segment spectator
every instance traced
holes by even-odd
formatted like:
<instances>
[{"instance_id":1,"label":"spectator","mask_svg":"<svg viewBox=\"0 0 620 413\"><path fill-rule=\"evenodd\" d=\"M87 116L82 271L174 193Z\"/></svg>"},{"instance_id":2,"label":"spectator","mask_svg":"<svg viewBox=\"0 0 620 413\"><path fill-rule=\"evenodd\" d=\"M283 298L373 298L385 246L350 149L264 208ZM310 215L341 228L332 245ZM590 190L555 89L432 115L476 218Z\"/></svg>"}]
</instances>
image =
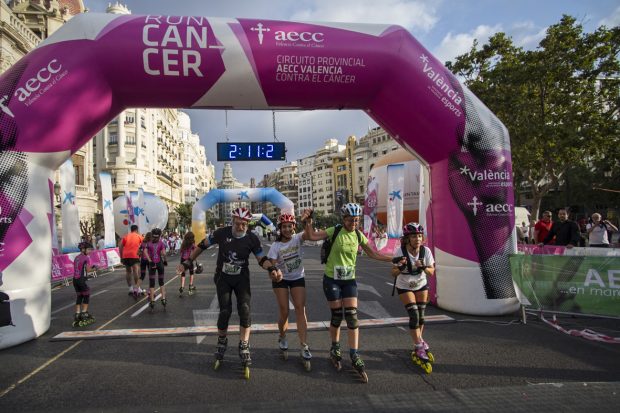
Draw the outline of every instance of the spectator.
<instances>
[{"instance_id":1,"label":"spectator","mask_svg":"<svg viewBox=\"0 0 620 413\"><path fill-rule=\"evenodd\" d=\"M534 239L537 244L543 243L544 240L548 234L551 229L553 223L551 219L552 215L551 211L544 211L542 215L542 219L537 222L534 227ZM549 244L553 244L553 242L549 242Z\"/></svg>"},{"instance_id":2,"label":"spectator","mask_svg":"<svg viewBox=\"0 0 620 413\"><path fill-rule=\"evenodd\" d=\"M580 234L577 223L568 219L568 213L566 209L560 209L558 212L559 221L553 223L551 229L543 241L540 246L548 244L555 238L555 245L564 246L570 249L578 245L579 244Z\"/></svg>"},{"instance_id":3,"label":"spectator","mask_svg":"<svg viewBox=\"0 0 620 413\"><path fill-rule=\"evenodd\" d=\"M600 213L594 213L591 217L590 221L587 225L586 228L589 240L589 246L591 247L610 248L610 239L608 231L615 232L619 229L616 227L607 220L602 220Z\"/></svg>"}]
</instances>

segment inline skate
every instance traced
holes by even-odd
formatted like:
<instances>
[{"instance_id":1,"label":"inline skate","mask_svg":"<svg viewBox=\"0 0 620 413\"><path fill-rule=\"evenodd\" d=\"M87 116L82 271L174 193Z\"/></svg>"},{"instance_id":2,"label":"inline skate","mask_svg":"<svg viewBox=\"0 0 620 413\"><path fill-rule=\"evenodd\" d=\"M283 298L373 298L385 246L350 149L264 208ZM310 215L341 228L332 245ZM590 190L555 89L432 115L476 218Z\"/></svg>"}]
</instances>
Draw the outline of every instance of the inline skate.
<instances>
[{"instance_id":1,"label":"inline skate","mask_svg":"<svg viewBox=\"0 0 620 413\"><path fill-rule=\"evenodd\" d=\"M311 362L312 356L310 352L309 347L307 344L303 343L302 346L300 353L301 355L301 360L305 370L308 372L312 371L311 370Z\"/></svg>"},{"instance_id":2,"label":"inline skate","mask_svg":"<svg viewBox=\"0 0 620 413\"><path fill-rule=\"evenodd\" d=\"M331 348L330 351L330 359L337 371L341 371L342 367L342 362L341 364L342 357L341 353L340 344L338 343L333 343Z\"/></svg>"},{"instance_id":3,"label":"inline skate","mask_svg":"<svg viewBox=\"0 0 620 413\"><path fill-rule=\"evenodd\" d=\"M164 309L165 312L167 304L167 300L166 298L162 298L161 301L161 303Z\"/></svg>"},{"instance_id":4,"label":"inline skate","mask_svg":"<svg viewBox=\"0 0 620 413\"><path fill-rule=\"evenodd\" d=\"M429 375L432 371L432 366L428 356L425 350L424 351L424 347L421 343L416 345L415 350L411 352L411 358L414 364L418 365Z\"/></svg>"},{"instance_id":5,"label":"inline skate","mask_svg":"<svg viewBox=\"0 0 620 413\"><path fill-rule=\"evenodd\" d=\"M288 360L288 342L286 336L280 336L278 339L278 344L280 352L281 357L284 361Z\"/></svg>"},{"instance_id":6,"label":"inline skate","mask_svg":"<svg viewBox=\"0 0 620 413\"><path fill-rule=\"evenodd\" d=\"M368 383L368 376L365 370L365 366L363 361L359 355L358 353L354 353L351 357L351 362L353 367L360 377L363 383Z\"/></svg>"},{"instance_id":7,"label":"inline skate","mask_svg":"<svg viewBox=\"0 0 620 413\"><path fill-rule=\"evenodd\" d=\"M218 337L218 340L216 346L216 351L214 354L215 358L214 365L214 370L218 370L220 367L223 361L225 353L227 349L228 340L226 336L222 337Z\"/></svg>"},{"instance_id":8,"label":"inline skate","mask_svg":"<svg viewBox=\"0 0 620 413\"><path fill-rule=\"evenodd\" d=\"M426 352L428 358L430 363L434 363L435 359L433 354L430 351L428 343L423 340L422 341L423 347Z\"/></svg>"},{"instance_id":9,"label":"inline skate","mask_svg":"<svg viewBox=\"0 0 620 413\"><path fill-rule=\"evenodd\" d=\"M189 285L188 293L190 296L196 293L196 287L193 285Z\"/></svg>"},{"instance_id":10,"label":"inline skate","mask_svg":"<svg viewBox=\"0 0 620 413\"><path fill-rule=\"evenodd\" d=\"M182 297L183 295L184 289L185 288L181 287L179 289L179 297Z\"/></svg>"},{"instance_id":11,"label":"inline skate","mask_svg":"<svg viewBox=\"0 0 620 413\"><path fill-rule=\"evenodd\" d=\"M250 375L250 370L251 362L249 342L243 340L239 342L239 356L241 360L241 363L243 371L244 378L249 381Z\"/></svg>"}]
</instances>

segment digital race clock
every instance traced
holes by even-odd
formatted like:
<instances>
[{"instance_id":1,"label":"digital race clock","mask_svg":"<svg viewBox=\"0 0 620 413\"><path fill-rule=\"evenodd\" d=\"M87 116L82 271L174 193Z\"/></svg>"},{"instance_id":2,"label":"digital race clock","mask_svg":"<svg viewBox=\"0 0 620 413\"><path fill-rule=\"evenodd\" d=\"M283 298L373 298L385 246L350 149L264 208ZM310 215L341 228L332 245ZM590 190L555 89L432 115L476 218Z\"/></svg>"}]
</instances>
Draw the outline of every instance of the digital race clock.
<instances>
[{"instance_id":1,"label":"digital race clock","mask_svg":"<svg viewBox=\"0 0 620 413\"><path fill-rule=\"evenodd\" d=\"M269 161L267 160L281 161L285 160L286 151L284 142L217 142L217 161Z\"/></svg>"}]
</instances>

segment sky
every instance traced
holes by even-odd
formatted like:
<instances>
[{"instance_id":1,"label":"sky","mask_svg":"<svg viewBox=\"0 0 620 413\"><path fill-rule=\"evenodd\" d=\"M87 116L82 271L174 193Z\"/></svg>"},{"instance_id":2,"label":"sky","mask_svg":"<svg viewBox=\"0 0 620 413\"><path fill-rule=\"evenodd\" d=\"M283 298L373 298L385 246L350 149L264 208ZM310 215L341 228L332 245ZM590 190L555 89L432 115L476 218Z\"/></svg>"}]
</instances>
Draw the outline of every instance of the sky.
<instances>
[{"instance_id":1,"label":"sky","mask_svg":"<svg viewBox=\"0 0 620 413\"><path fill-rule=\"evenodd\" d=\"M483 45L494 33L501 32L508 34L516 45L534 50L545 34L547 27L558 22L564 13L573 16L582 24L586 32L591 32L601 25L612 27L620 25L620 3L616 0L361 0L134 0L124 0L124 4L136 15L150 14L219 17L256 18L313 22L340 22L397 24L404 27L434 55L444 62L468 51L476 38ZM287 142L287 163L312 154L328 139L334 138L343 144L350 134L360 138L371 128L377 126L363 111L275 111L275 135L279 141ZM227 111L228 123L224 110L186 110L192 121L192 130L200 136L201 142L206 148L208 160L215 164L217 181L221 179L223 162L216 162L216 142L223 141L270 141L274 139L273 116L272 111ZM286 162L263 161L259 162L232 162L233 174L240 182L249 183L251 177L255 177L258 183L263 175L283 166ZM92 12L104 12L110 0L84 0L85 6Z\"/></svg>"}]
</instances>

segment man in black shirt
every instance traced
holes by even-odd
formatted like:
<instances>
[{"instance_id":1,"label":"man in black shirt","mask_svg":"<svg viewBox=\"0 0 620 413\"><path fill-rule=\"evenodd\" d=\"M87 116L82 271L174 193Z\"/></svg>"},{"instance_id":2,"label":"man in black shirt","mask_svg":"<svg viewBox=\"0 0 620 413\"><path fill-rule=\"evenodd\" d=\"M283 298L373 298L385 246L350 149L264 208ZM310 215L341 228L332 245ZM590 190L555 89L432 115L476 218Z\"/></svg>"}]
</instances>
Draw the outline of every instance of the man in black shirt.
<instances>
[{"instance_id":1,"label":"man in black shirt","mask_svg":"<svg viewBox=\"0 0 620 413\"><path fill-rule=\"evenodd\" d=\"M558 212L559 221L554 222L550 231L543 241L539 246L545 245L555 238L555 245L562 246L566 246L568 249L579 245L580 233L577 223L568 219L568 213L566 209L560 209Z\"/></svg>"},{"instance_id":2,"label":"man in black shirt","mask_svg":"<svg viewBox=\"0 0 620 413\"><path fill-rule=\"evenodd\" d=\"M264 255L260 241L254 233L247 231L252 215L247 208L237 208L232 211L232 226L219 228L207 238L203 239L192 253L189 260L182 264L189 268L199 255L211 245L218 244L219 246L216 268L214 279L216 286L218 301L220 310L217 323L218 333L215 368L219 368L220 363L223 359L227 346L227 333L229 321L232 313L232 293L234 292L237 302L237 310L240 321L240 331L239 354L245 368L251 364L249 348L249 341L251 321L250 314L250 302L251 296L250 285L249 258L251 254L255 256L260 266L269 271L277 271L277 268L273 267Z\"/></svg>"}]
</instances>

